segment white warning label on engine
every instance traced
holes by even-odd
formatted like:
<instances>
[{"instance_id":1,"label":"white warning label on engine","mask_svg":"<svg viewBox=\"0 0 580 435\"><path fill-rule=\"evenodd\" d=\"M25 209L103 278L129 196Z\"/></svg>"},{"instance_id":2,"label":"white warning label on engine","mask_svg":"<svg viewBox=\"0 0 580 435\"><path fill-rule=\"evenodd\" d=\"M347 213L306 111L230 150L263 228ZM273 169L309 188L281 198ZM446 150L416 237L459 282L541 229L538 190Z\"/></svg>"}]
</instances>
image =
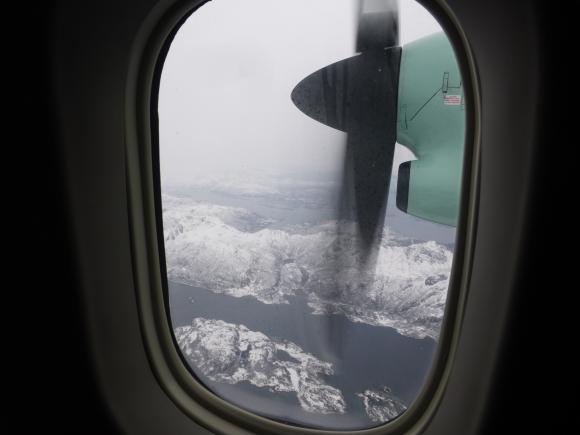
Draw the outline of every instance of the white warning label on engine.
<instances>
[{"instance_id":1,"label":"white warning label on engine","mask_svg":"<svg viewBox=\"0 0 580 435\"><path fill-rule=\"evenodd\" d=\"M443 96L443 101L445 105L461 105L462 97L461 95L455 95L447 94Z\"/></svg>"}]
</instances>

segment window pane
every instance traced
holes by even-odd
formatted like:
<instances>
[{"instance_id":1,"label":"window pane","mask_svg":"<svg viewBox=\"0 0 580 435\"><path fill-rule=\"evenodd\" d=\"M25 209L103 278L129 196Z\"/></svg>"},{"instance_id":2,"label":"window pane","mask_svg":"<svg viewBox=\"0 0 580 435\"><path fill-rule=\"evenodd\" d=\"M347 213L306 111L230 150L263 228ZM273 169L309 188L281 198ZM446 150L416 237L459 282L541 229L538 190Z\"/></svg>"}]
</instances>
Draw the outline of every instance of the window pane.
<instances>
[{"instance_id":1,"label":"window pane","mask_svg":"<svg viewBox=\"0 0 580 435\"><path fill-rule=\"evenodd\" d=\"M442 322L452 264L464 142L464 112L462 83L451 45L434 18L413 0L399 1L399 34L393 31L397 8L394 1L316 0L214 0L196 11L178 31L164 64L159 93L160 157L164 239L171 320L178 345L193 374L212 392L246 410L290 424L327 429L359 429L379 425L400 415L415 399L432 364Z\"/></svg>"}]
</instances>

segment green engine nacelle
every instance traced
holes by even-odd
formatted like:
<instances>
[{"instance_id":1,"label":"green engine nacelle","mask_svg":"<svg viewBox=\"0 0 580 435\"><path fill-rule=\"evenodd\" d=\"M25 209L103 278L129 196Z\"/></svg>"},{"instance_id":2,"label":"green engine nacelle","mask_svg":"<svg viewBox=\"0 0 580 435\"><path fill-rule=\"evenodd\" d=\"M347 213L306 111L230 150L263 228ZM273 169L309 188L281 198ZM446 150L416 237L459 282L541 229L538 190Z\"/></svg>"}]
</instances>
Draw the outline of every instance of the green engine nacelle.
<instances>
[{"instance_id":1,"label":"green engine nacelle","mask_svg":"<svg viewBox=\"0 0 580 435\"><path fill-rule=\"evenodd\" d=\"M443 224L455 226L457 221L465 134L465 117L463 87L458 65L451 45L444 33L437 33L403 46L400 66L398 100L397 133L397 142L405 146L415 154L417 160L401 164L399 168L396 203L398 208L409 214Z\"/></svg>"},{"instance_id":2,"label":"green engine nacelle","mask_svg":"<svg viewBox=\"0 0 580 435\"><path fill-rule=\"evenodd\" d=\"M441 224L456 225L459 199L465 129L464 97L458 65L452 48L445 34L441 33L423 38L401 47L368 47L357 55L332 64L313 73L301 81L293 90L291 98L302 112L321 123L347 133L344 188L362 232L368 228L367 240L371 241L382 224L390 179L396 142L409 148L419 160L403 163L399 168L396 204L404 212Z\"/></svg>"}]
</instances>

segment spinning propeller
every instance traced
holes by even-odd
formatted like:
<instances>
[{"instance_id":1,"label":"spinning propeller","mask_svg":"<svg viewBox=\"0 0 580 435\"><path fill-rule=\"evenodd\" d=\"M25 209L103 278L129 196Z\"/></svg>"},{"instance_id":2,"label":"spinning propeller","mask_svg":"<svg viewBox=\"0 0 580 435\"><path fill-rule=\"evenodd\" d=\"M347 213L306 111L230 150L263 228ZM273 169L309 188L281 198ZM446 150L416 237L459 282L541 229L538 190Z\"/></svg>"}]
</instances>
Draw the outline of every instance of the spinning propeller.
<instances>
[{"instance_id":1,"label":"spinning propeller","mask_svg":"<svg viewBox=\"0 0 580 435\"><path fill-rule=\"evenodd\" d=\"M304 113L319 122L347 133L341 201L341 218L356 221L363 251L369 252L374 243L380 239L382 234L397 134L397 105L401 49L398 45L398 6L396 0L360 0L358 10L358 26L356 38L356 49L359 54L330 65L315 72L304 79L296 86L291 95L292 101Z\"/></svg>"}]
</instances>

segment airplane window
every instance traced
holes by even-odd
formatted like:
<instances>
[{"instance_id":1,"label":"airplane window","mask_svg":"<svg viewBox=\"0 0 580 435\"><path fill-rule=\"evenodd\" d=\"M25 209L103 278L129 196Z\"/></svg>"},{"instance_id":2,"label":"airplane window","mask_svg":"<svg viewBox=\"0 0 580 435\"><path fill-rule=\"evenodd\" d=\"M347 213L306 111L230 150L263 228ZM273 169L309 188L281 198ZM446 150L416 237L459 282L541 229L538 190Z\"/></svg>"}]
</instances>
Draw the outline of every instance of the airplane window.
<instances>
[{"instance_id":1,"label":"airplane window","mask_svg":"<svg viewBox=\"0 0 580 435\"><path fill-rule=\"evenodd\" d=\"M465 110L460 72L450 41L430 13L413 0L213 0L192 14L177 32L165 60L160 83L158 107L162 211L170 319L183 359L196 379L217 396L256 414L301 427L344 430L370 428L395 419L413 403L425 381L440 337L454 251L464 144Z\"/></svg>"}]
</instances>

